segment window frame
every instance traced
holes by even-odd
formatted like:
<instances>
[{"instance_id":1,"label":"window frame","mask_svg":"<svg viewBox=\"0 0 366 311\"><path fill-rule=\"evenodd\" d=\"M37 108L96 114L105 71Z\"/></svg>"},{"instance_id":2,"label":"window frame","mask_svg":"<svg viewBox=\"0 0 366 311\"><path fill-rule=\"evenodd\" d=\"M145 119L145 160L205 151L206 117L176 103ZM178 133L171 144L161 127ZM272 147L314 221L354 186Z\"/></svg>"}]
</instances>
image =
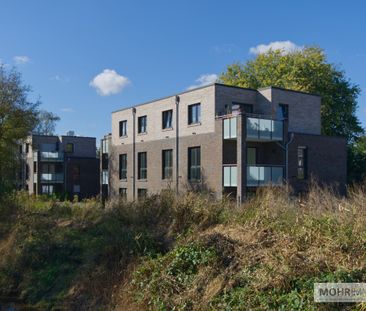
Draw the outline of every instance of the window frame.
<instances>
[{"instance_id":1,"label":"window frame","mask_svg":"<svg viewBox=\"0 0 366 311\"><path fill-rule=\"evenodd\" d=\"M201 146L196 146L192 147L188 147L188 180L192 182L196 182L201 181L202 176L201 175ZM194 160L195 164L191 162ZM194 155L193 152L197 152Z\"/></svg>"},{"instance_id":2,"label":"window frame","mask_svg":"<svg viewBox=\"0 0 366 311\"><path fill-rule=\"evenodd\" d=\"M169 109L169 110L162 111L162 129L164 130L173 129L173 109ZM166 122L165 117L166 114L170 115L170 126L166 126Z\"/></svg>"},{"instance_id":3,"label":"window frame","mask_svg":"<svg viewBox=\"0 0 366 311\"><path fill-rule=\"evenodd\" d=\"M201 124L201 103L197 103L189 105L188 106L188 125L192 125ZM195 111L195 114L194 113ZM195 116L195 119L194 117Z\"/></svg>"},{"instance_id":4,"label":"window frame","mask_svg":"<svg viewBox=\"0 0 366 311\"><path fill-rule=\"evenodd\" d=\"M127 120L123 120L119 121L119 137L127 137L128 129L127 124L128 126Z\"/></svg>"},{"instance_id":5,"label":"window frame","mask_svg":"<svg viewBox=\"0 0 366 311\"><path fill-rule=\"evenodd\" d=\"M143 115L145 116L139 116L138 119L138 134L143 134L147 133L147 115ZM145 120L143 123L142 120Z\"/></svg>"},{"instance_id":6,"label":"window frame","mask_svg":"<svg viewBox=\"0 0 366 311\"><path fill-rule=\"evenodd\" d=\"M137 195L138 199L145 199L147 196L147 189L145 188L138 188L137 191Z\"/></svg>"},{"instance_id":7,"label":"window frame","mask_svg":"<svg viewBox=\"0 0 366 311\"><path fill-rule=\"evenodd\" d=\"M125 200L126 198L127 200L127 188L125 187L120 187L119 190L119 197Z\"/></svg>"},{"instance_id":8,"label":"window frame","mask_svg":"<svg viewBox=\"0 0 366 311\"><path fill-rule=\"evenodd\" d=\"M162 179L164 180L168 179L172 179L173 175L173 149L164 149L166 150L162 150ZM167 155L170 154L170 155L168 158ZM170 156L170 160L169 158Z\"/></svg>"},{"instance_id":9,"label":"window frame","mask_svg":"<svg viewBox=\"0 0 366 311\"><path fill-rule=\"evenodd\" d=\"M297 179L300 180L307 180L308 174L307 169L308 171L308 148L305 146L298 146L297 149Z\"/></svg>"},{"instance_id":10,"label":"window frame","mask_svg":"<svg viewBox=\"0 0 366 311\"><path fill-rule=\"evenodd\" d=\"M66 142L65 151L66 153L70 153L70 154L75 152L75 147L74 143L68 142L67 144ZM69 146L71 146L71 151L69 151Z\"/></svg>"},{"instance_id":11,"label":"window frame","mask_svg":"<svg viewBox=\"0 0 366 311\"><path fill-rule=\"evenodd\" d=\"M147 152L138 152L138 172L138 180L147 180ZM143 166L142 168L142 164L145 164L144 168ZM144 155L144 160L143 158Z\"/></svg>"},{"instance_id":12,"label":"window frame","mask_svg":"<svg viewBox=\"0 0 366 311\"><path fill-rule=\"evenodd\" d=\"M280 103L278 105L279 110L280 108L281 114L281 118L284 120L288 120L289 118L289 106L288 104Z\"/></svg>"},{"instance_id":13,"label":"window frame","mask_svg":"<svg viewBox=\"0 0 366 311\"><path fill-rule=\"evenodd\" d=\"M127 154L125 153L123 154L119 154L119 179L122 180L127 180Z\"/></svg>"}]
</instances>

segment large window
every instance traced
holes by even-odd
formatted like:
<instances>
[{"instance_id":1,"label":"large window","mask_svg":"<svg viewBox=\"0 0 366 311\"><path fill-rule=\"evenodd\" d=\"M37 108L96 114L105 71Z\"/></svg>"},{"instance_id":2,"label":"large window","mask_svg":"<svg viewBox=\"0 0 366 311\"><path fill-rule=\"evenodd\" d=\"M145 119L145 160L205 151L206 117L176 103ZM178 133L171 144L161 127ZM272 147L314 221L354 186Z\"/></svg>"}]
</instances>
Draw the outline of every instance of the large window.
<instances>
[{"instance_id":1,"label":"large window","mask_svg":"<svg viewBox=\"0 0 366 311\"><path fill-rule=\"evenodd\" d=\"M142 116L138 118L138 133L146 133L147 131L147 116Z\"/></svg>"},{"instance_id":2,"label":"large window","mask_svg":"<svg viewBox=\"0 0 366 311\"><path fill-rule=\"evenodd\" d=\"M69 153L73 153L74 151L74 144L72 143L67 143L66 146L66 152Z\"/></svg>"},{"instance_id":3,"label":"large window","mask_svg":"<svg viewBox=\"0 0 366 311\"><path fill-rule=\"evenodd\" d=\"M193 147L188 149L188 179L193 181L202 179L201 178L201 156L200 147Z\"/></svg>"},{"instance_id":4,"label":"large window","mask_svg":"<svg viewBox=\"0 0 366 311\"><path fill-rule=\"evenodd\" d=\"M165 129L170 129L172 128L173 110L166 110L168 111L163 111L162 116L162 128Z\"/></svg>"},{"instance_id":5,"label":"large window","mask_svg":"<svg viewBox=\"0 0 366 311\"><path fill-rule=\"evenodd\" d=\"M196 103L198 104L189 105L188 108L188 124L196 124L201 122L201 107L200 103Z\"/></svg>"},{"instance_id":6,"label":"large window","mask_svg":"<svg viewBox=\"0 0 366 311\"><path fill-rule=\"evenodd\" d=\"M124 121L120 121L119 124L119 135L120 137L127 136L127 120L122 120Z\"/></svg>"},{"instance_id":7,"label":"large window","mask_svg":"<svg viewBox=\"0 0 366 311\"><path fill-rule=\"evenodd\" d=\"M127 179L127 154L120 154L119 157L119 179Z\"/></svg>"},{"instance_id":8,"label":"large window","mask_svg":"<svg viewBox=\"0 0 366 311\"><path fill-rule=\"evenodd\" d=\"M138 179L147 179L147 153L145 152L139 152L138 155Z\"/></svg>"},{"instance_id":9,"label":"large window","mask_svg":"<svg viewBox=\"0 0 366 311\"><path fill-rule=\"evenodd\" d=\"M302 180L307 179L307 147L301 146L299 146L298 149L298 162L297 177Z\"/></svg>"},{"instance_id":10,"label":"large window","mask_svg":"<svg viewBox=\"0 0 366 311\"><path fill-rule=\"evenodd\" d=\"M168 149L170 150L163 150L162 153L162 179L168 179L172 178L173 164L173 153L172 149Z\"/></svg>"},{"instance_id":11,"label":"large window","mask_svg":"<svg viewBox=\"0 0 366 311\"><path fill-rule=\"evenodd\" d=\"M127 197L127 188L119 188L119 194L122 199L126 199Z\"/></svg>"}]
</instances>

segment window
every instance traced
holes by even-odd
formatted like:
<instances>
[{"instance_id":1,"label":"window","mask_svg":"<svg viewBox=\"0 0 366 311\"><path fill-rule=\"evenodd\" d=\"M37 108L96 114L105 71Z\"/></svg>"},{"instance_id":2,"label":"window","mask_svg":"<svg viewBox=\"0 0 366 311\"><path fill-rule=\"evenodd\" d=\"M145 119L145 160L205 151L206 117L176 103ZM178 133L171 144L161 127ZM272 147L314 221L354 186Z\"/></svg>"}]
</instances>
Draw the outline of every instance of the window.
<instances>
[{"instance_id":1,"label":"window","mask_svg":"<svg viewBox=\"0 0 366 311\"><path fill-rule=\"evenodd\" d=\"M119 188L119 194L122 199L126 199L127 197L127 188Z\"/></svg>"},{"instance_id":2,"label":"window","mask_svg":"<svg viewBox=\"0 0 366 311\"><path fill-rule=\"evenodd\" d=\"M232 102L232 109L233 111L238 110L241 112L249 113L253 113L253 105L249 104L240 103L234 102Z\"/></svg>"},{"instance_id":3,"label":"window","mask_svg":"<svg viewBox=\"0 0 366 311\"><path fill-rule=\"evenodd\" d=\"M289 115L289 108L287 104L279 104L277 116L279 120L288 119Z\"/></svg>"},{"instance_id":4,"label":"window","mask_svg":"<svg viewBox=\"0 0 366 311\"><path fill-rule=\"evenodd\" d=\"M247 150L247 165L250 166L255 166L256 164L256 157L257 151L256 153L256 148L250 147L248 147Z\"/></svg>"},{"instance_id":5,"label":"window","mask_svg":"<svg viewBox=\"0 0 366 311\"><path fill-rule=\"evenodd\" d=\"M80 165L72 165L71 170L71 176L74 184L79 184L80 182Z\"/></svg>"},{"instance_id":6,"label":"window","mask_svg":"<svg viewBox=\"0 0 366 311\"><path fill-rule=\"evenodd\" d=\"M200 147L193 147L188 149L188 179L191 180L200 180L201 178L201 166L200 168L201 162L201 156Z\"/></svg>"},{"instance_id":7,"label":"window","mask_svg":"<svg viewBox=\"0 0 366 311\"><path fill-rule=\"evenodd\" d=\"M37 173L37 162L34 161L33 164L33 172L36 173Z\"/></svg>"},{"instance_id":8,"label":"window","mask_svg":"<svg viewBox=\"0 0 366 311\"><path fill-rule=\"evenodd\" d=\"M307 179L307 148L303 146L299 146L298 149L298 162L297 177L302 180Z\"/></svg>"},{"instance_id":9,"label":"window","mask_svg":"<svg viewBox=\"0 0 366 311\"><path fill-rule=\"evenodd\" d=\"M224 166L224 187L237 187L237 166Z\"/></svg>"},{"instance_id":10,"label":"window","mask_svg":"<svg viewBox=\"0 0 366 311\"><path fill-rule=\"evenodd\" d=\"M127 179L127 154L120 154L119 157L119 179Z\"/></svg>"},{"instance_id":11,"label":"window","mask_svg":"<svg viewBox=\"0 0 366 311\"><path fill-rule=\"evenodd\" d=\"M42 194L46 194L50 195L54 193L54 186L52 185L42 185Z\"/></svg>"},{"instance_id":12,"label":"window","mask_svg":"<svg viewBox=\"0 0 366 311\"><path fill-rule=\"evenodd\" d=\"M28 164L26 164L25 168L26 166L25 179L28 180L29 178L29 173L30 169Z\"/></svg>"},{"instance_id":13,"label":"window","mask_svg":"<svg viewBox=\"0 0 366 311\"><path fill-rule=\"evenodd\" d=\"M80 193L80 185L74 185L73 188L73 193Z\"/></svg>"},{"instance_id":14,"label":"window","mask_svg":"<svg viewBox=\"0 0 366 311\"><path fill-rule=\"evenodd\" d=\"M74 144L72 143L67 143L66 146L66 152L69 153L73 153L74 151Z\"/></svg>"},{"instance_id":15,"label":"window","mask_svg":"<svg viewBox=\"0 0 366 311\"><path fill-rule=\"evenodd\" d=\"M102 142L102 153L104 154L108 154L109 150L109 144L107 139L103 139Z\"/></svg>"},{"instance_id":16,"label":"window","mask_svg":"<svg viewBox=\"0 0 366 311\"><path fill-rule=\"evenodd\" d=\"M122 120L124 121L120 121L119 124L119 135L120 137L127 136L127 120Z\"/></svg>"},{"instance_id":17,"label":"window","mask_svg":"<svg viewBox=\"0 0 366 311\"><path fill-rule=\"evenodd\" d=\"M138 155L138 179L147 179L147 153L145 152L139 152Z\"/></svg>"},{"instance_id":18,"label":"window","mask_svg":"<svg viewBox=\"0 0 366 311\"><path fill-rule=\"evenodd\" d=\"M147 131L147 116L142 116L138 118L138 133L146 133Z\"/></svg>"},{"instance_id":19,"label":"window","mask_svg":"<svg viewBox=\"0 0 366 311\"><path fill-rule=\"evenodd\" d=\"M147 194L147 189L145 189L139 188L138 191L138 199L142 199L146 198Z\"/></svg>"},{"instance_id":20,"label":"window","mask_svg":"<svg viewBox=\"0 0 366 311\"><path fill-rule=\"evenodd\" d=\"M103 170L102 173L102 184L104 185L108 185L109 175L108 170Z\"/></svg>"},{"instance_id":21,"label":"window","mask_svg":"<svg viewBox=\"0 0 366 311\"><path fill-rule=\"evenodd\" d=\"M224 139L232 139L237 138L237 118L235 117L230 118L224 119L223 124L224 128L223 129Z\"/></svg>"},{"instance_id":22,"label":"window","mask_svg":"<svg viewBox=\"0 0 366 311\"><path fill-rule=\"evenodd\" d=\"M26 152L28 155L29 151L29 145L30 144L26 143Z\"/></svg>"},{"instance_id":23,"label":"window","mask_svg":"<svg viewBox=\"0 0 366 311\"><path fill-rule=\"evenodd\" d=\"M170 129L172 128L173 110L166 110L168 111L163 111L162 116L162 128L165 129Z\"/></svg>"},{"instance_id":24,"label":"window","mask_svg":"<svg viewBox=\"0 0 366 311\"><path fill-rule=\"evenodd\" d=\"M172 149L168 149L170 150L163 150L162 153L162 179L168 179L172 178L173 164L173 153Z\"/></svg>"},{"instance_id":25,"label":"window","mask_svg":"<svg viewBox=\"0 0 366 311\"><path fill-rule=\"evenodd\" d=\"M190 105L188 107L188 124L195 124L200 123L201 119L201 108L200 103L196 104Z\"/></svg>"}]
</instances>

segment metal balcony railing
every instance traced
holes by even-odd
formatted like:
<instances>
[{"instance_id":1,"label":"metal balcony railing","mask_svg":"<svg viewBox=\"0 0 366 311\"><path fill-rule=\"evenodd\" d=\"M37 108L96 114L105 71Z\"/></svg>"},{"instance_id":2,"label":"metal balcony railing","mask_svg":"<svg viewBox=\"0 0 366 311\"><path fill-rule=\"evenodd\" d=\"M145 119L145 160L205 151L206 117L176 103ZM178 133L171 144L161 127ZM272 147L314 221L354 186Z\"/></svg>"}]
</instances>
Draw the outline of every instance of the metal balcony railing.
<instances>
[{"instance_id":1,"label":"metal balcony railing","mask_svg":"<svg viewBox=\"0 0 366 311\"><path fill-rule=\"evenodd\" d=\"M51 162L58 161L63 161L64 159L64 154L60 152L49 152L43 151L41 152L40 153L41 161L47 161Z\"/></svg>"},{"instance_id":2,"label":"metal balcony railing","mask_svg":"<svg viewBox=\"0 0 366 311\"><path fill-rule=\"evenodd\" d=\"M42 173L41 176L41 182L44 183L63 183L64 179L64 174L62 173Z\"/></svg>"},{"instance_id":3,"label":"metal balcony railing","mask_svg":"<svg viewBox=\"0 0 366 311\"><path fill-rule=\"evenodd\" d=\"M267 119L255 117L247 117L246 127L247 135L247 140L252 141L283 141L283 121L277 120Z\"/></svg>"},{"instance_id":4,"label":"metal balcony railing","mask_svg":"<svg viewBox=\"0 0 366 311\"><path fill-rule=\"evenodd\" d=\"M284 176L284 166L247 166L247 187L256 187L270 184L275 185L282 185Z\"/></svg>"}]
</instances>

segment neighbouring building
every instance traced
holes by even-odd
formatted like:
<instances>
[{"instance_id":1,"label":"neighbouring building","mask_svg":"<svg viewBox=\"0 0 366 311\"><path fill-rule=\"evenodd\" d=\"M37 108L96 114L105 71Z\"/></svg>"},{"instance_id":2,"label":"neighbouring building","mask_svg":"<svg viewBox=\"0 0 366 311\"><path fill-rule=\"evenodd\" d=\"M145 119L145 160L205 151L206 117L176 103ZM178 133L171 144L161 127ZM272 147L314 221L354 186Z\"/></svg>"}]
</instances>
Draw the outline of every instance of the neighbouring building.
<instances>
[{"instance_id":1,"label":"neighbouring building","mask_svg":"<svg viewBox=\"0 0 366 311\"><path fill-rule=\"evenodd\" d=\"M230 194L240 200L259 187L269 184L281 185L287 182L296 192L306 191L312 176L321 183L335 186L340 193L344 193L346 180L346 139L321 135L321 98L316 95L274 87L270 87L257 90L230 86L217 83L117 111L112 113L112 133L102 138L102 187L104 196L112 196L120 195L131 200L169 188L179 192L189 189L203 189L214 193L218 198L225 194Z\"/></svg>"},{"instance_id":2,"label":"neighbouring building","mask_svg":"<svg viewBox=\"0 0 366 311\"><path fill-rule=\"evenodd\" d=\"M100 191L99 182L99 158L97 158L96 145L96 139L91 137L84 137L74 136L72 132L68 135L64 136L57 136L35 135L29 136L24 143L20 145L20 150L22 162L20 174L21 188L25 189L31 194L45 194L50 195L54 194L71 199L76 195L81 199L87 198L99 195Z\"/></svg>"}]
</instances>

